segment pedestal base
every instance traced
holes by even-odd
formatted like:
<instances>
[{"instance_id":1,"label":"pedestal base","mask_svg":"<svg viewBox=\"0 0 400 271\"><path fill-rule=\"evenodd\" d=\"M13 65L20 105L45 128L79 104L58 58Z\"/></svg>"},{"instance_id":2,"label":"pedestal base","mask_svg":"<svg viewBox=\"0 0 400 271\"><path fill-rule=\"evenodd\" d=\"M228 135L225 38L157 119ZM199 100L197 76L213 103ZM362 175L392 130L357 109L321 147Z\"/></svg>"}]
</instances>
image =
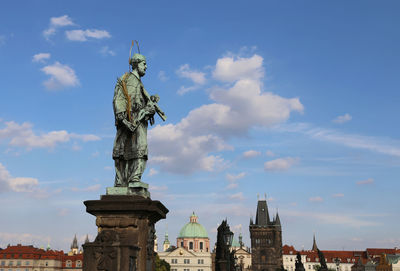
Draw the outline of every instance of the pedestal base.
<instances>
[{"instance_id":1,"label":"pedestal base","mask_svg":"<svg viewBox=\"0 0 400 271\"><path fill-rule=\"evenodd\" d=\"M161 202L142 197L129 195L103 195L100 200L93 200L85 201L86 211L96 217L96 224L98 228L98 234L94 242L83 245L84 251L84 260L83 271L132 271L136 270L143 271L154 271L154 238L155 230L154 226L157 221L166 217L168 210Z\"/></svg>"},{"instance_id":2,"label":"pedestal base","mask_svg":"<svg viewBox=\"0 0 400 271\"><path fill-rule=\"evenodd\" d=\"M129 183L128 187L107 187L106 190L106 194L109 195L134 195L143 197L148 198L150 198L150 193L148 190L148 184L147 184L143 182L131 182L133 183Z\"/></svg>"}]
</instances>

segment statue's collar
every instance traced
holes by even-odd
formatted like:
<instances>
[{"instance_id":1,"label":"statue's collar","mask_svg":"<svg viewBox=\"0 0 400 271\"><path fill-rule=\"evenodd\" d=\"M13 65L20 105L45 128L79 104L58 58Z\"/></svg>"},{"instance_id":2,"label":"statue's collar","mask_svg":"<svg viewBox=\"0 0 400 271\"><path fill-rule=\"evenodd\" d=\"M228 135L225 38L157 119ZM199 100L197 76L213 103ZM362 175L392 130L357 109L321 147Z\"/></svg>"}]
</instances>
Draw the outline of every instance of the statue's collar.
<instances>
[{"instance_id":1,"label":"statue's collar","mask_svg":"<svg viewBox=\"0 0 400 271\"><path fill-rule=\"evenodd\" d=\"M137 72L133 71L130 73L135 76L139 81L141 81L141 77L139 76Z\"/></svg>"}]
</instances>

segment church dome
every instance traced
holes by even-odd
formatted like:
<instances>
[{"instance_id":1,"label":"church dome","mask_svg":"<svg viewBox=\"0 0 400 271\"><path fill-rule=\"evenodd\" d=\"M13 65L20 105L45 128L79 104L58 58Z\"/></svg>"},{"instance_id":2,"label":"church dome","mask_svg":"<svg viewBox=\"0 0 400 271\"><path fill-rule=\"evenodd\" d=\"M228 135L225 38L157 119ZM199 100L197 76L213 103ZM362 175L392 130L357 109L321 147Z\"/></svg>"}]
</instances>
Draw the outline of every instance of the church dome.
<instances>
[{"instance_id":1,"label":"church dome","mask_svg":"<svg viewBox=\"0 0 400 271\"><path fill-rule=\"evenodd\" d=\"M208 235L206 230L202 225L197 222L198 218L195 214L194 211L190 218L190 222L185 225L181 230L179 234L178 238L208 238Z\"/></svg>"}]
</instances>

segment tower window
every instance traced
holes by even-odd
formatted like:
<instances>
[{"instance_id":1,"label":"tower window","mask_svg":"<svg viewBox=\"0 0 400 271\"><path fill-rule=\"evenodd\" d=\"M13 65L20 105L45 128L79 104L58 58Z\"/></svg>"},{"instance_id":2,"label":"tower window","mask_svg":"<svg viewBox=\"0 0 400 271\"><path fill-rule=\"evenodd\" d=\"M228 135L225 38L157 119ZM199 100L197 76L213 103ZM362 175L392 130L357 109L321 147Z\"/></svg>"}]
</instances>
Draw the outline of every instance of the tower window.
<instances>
[{"instance_id":1,"label":"tower window","mask_svg":"<svg viewBox=\"0 0 400 271\"><path fill-rule=\"evenodd\" d=\"M200 250L203 250L203 242L200 242Z\"/></svg>"},{"instance_id":2,"label":"tower window","mask_svg":"<svg viewBox=\"0 0 400 271\"><path fill-rule=\"evenodd\" d=\"M193 242L189 242L189 249L191 249L192 251L193 247Z\"/></svg>"}]
</instances>

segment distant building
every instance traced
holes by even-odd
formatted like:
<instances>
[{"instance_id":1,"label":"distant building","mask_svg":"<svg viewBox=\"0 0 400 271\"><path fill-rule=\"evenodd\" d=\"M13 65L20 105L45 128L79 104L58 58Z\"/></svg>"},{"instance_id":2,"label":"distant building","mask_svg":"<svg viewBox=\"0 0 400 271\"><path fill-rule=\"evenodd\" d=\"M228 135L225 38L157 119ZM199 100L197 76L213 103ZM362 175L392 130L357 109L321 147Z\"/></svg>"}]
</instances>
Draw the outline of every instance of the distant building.
<instances>
[{"instance_id":1,"label":"distant building","mask_svg":"<svg viewBox=\"0 0 400 271\"><path fill-rule=\"evenodd\" d=\"M65 271L81 271L83 263L83 254L78 254L70 256L61 251L57 251L49 249L47 250L36 248L32 246L24 246L19 244L15 246L10 246L0 251L0 271L18 271L16 270L25 271Z\"/></svg>"},{"instance_id":2,"label":"distant building","mask_svg":"<svg viewBox=\"0 0 400 271\"><path fill-rule=\"evenodd\" d=\"M239 234L239 241L237 241L234 237L232 244L231 249L234 253L234 255L236 259L236 265L238 266L238 270L245 271L250 271L251 269L251 257L250 248L246 247L243 242L242 234Z\"/></svg>"},{"instance_id":3,"label":"distant building","mask_svg":"<svg viewBox=\"0 0 400 271\"><path fill-rule=\"evenodd\" d=\"M164 251L158 253L159 257L167 262L171 265L171 271L211 271L212 265L212 261L209 246L209 240L208 233L202 225L198 223L198 218L194 212L190 217L190 221L182 228L177 239L177 247L171 247L168 238L168 234L166 233L163 245Z\"/></svg>"},{"instance_id":4,"label":"distant building","mask_svg":"<svg viewBox=\"0 0 400 271\"><path fill-rule=\"evenodd\" d=\"M398 249L368 248L366 250L360 251L328 250L322 250L325 257L328 269L332 270L341 271L400 271L400 250ZM295 262L297 251L301 254L302 261L304 265L305 271L314 271L316 267L320 265L317 251L311 250L296 251L293 246L284 245L283 248L283 262L284 268L288 271L295 271ZM313 247L316 246L316 241L314 236ZM388 252L392 254L385 254ZM395 270L394 268L399 268Z\"/></svg>"},{"instance_id":5,"label":"distant building","mask_svg":"<svg viewBox=\"0 0 400 271\"><path fill-rule=\"evenodd\" d=\"M282 232L280 220L278 215L271 221L269 216L267 204L266 200L259 200L257 206L256 219L254 223L251 218L249 227L250 233L252 258L252 271L275 271L283 266L282 251Z\"/></svg>"}]
</instances>

